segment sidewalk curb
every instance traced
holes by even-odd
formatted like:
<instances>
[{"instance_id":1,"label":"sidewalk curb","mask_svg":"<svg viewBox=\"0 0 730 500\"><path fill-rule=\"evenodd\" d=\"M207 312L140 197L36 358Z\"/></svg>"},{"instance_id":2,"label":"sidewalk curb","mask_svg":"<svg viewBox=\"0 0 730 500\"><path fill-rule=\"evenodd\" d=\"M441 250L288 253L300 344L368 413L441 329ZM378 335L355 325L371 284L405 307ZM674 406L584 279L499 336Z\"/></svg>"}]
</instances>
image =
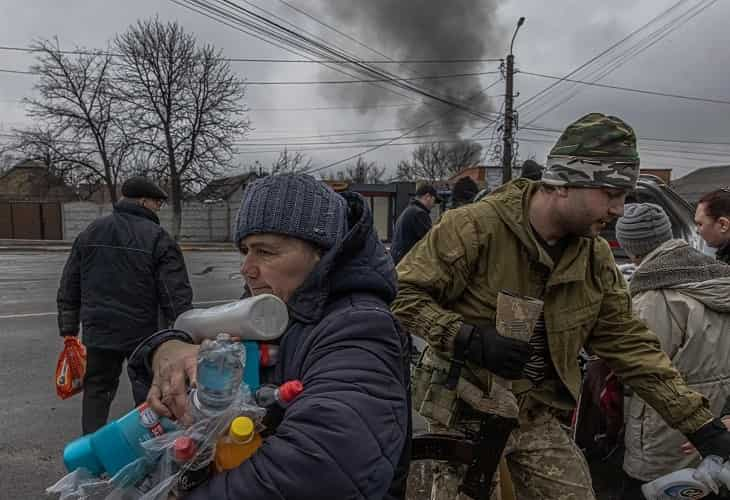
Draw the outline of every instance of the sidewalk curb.
<instances>
[{"instance_id":1,"label":"sidewalk curb","mask_svg":"<svg viewBox=\"0 0 730 500\"><path fill-rule=\"evenodd\" d=\"M25 242L24 243L10 244L3 242L0 246L0 253L45 252L69 252L72 246L70 243L62 242L62 244L36 244ZM189 243L183 243L179 245L183 252L232 252L236 254L237 250L233 244L228 244L224 243L219 245L213 245Z\"/></svg>"}]
</instances>

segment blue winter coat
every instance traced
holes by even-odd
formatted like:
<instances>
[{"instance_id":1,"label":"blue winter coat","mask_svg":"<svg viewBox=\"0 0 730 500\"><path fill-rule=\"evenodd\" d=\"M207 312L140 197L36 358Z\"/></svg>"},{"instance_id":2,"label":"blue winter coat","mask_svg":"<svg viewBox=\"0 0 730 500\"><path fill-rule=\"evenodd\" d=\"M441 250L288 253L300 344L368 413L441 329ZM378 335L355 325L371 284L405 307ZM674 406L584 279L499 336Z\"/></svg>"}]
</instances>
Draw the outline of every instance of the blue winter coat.
<instances>
[{"instance_id":1,"label":"blue winter coat","mask_svg":"<svg viewBox=\"0 0 730 500\"><path fill-rule=\"evenodd\" d=\"M371 213L361 197L353 193L344 193L349 205L350 229L343 242L326 253L313 271L289 302L290 324L281 340L278 363L268 378L277 383L299 378L306 389L286 410L275 432L250 459L234 470L218 475L185 498L190 500L211 499L229 500L280 499L403 499L410 447L410 421L408 379L408 341L388 308L397 291L395 270L373 228Z\"/></svg>"}]
</instances>

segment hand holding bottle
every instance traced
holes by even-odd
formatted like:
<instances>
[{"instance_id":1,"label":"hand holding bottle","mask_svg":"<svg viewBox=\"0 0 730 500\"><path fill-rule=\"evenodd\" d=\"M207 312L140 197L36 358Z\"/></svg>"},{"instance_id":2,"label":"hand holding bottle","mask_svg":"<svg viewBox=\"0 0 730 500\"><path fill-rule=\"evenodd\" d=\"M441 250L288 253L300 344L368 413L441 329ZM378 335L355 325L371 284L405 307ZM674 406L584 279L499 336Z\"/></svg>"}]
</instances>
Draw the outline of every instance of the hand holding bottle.
<instances>
[{"instance_id":1,"label":"hand holding bottle","mask_svg":"<svg viewBox=\"0 0 730 500\"><path fill-rule=\"evenodd\" d=\"M174 419L184 419L187 410L188 392L188 386L195 387L197 383L196 375L199 346L175 340L170 340L159 346L154 355L152 364L153 372L153 381L146 400L157 414Z\"/></svg>"}]
</instances>

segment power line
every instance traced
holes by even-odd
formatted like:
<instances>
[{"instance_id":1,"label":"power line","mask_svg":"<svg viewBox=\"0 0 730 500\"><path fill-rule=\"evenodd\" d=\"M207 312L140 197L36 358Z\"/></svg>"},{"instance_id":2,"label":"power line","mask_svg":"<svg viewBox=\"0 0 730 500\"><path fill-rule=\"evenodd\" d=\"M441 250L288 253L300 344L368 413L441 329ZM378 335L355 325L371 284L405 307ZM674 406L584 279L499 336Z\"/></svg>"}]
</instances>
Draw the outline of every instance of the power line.
<instances>
[{"instance_id":1,"label":"power line","mask_svg":"<svg viewBox=\"0 0 730 500\"><path fill-rule=\"evenodd\" d=\"M530 76L538 77L581 84L591 86L642 94L674 98L702 102L717 104L730 104L730 100L717 99L683 95L643 89L639 89L621 86L605 84L550 75L525 71L521 71L520 73Z\"/></svg>"},{"instance_id":2,"label":"power line","mask_svg":"<svg viewBox=\"0 0 730 500\"><path fill-rule=\"evenodd\" d=\"M462 73L435 75L401 78L383 78L365 79L343 80L325 80L303 81L246 81L246 85L319 85L363 83L386 82L402 82L426 80L448 79L453 78L461 78L479 76L497 74L497 71L490 71L488 72Z\"/></svg>"},{"instance_id":3,"label":"power line","mask_svg":"<svg viewBox=\"0 0 730 500\"><path fill-rule=\"evenodd\" d=\"M247 19L236 18L228 11L221 15L227 18L235 18L236 22L266 36L268 40L272 38L287 45L303 50L307 53L327 57L343 58L350 61L352 69L381 78L390 78L389 83L399 88L413 92L479 117L484 118L483 114L466 106L461 102L436 94L430 90L397 80L397 76L375 67L361 63L355 58L330 44L319 42L298 32L298 28L293 30L228 0L218 0L218 3L225 5L237 12L241 12ZM187 4L195 4L206 10L210 10L210 6L199 0L182 0ZM171 0L177 4L177 0Z\"/></svg>"},{"instance_id":4,"label":"power line","mask_svg":"<svg viewBox=\"0 0 730 500\"><path fill-rule=\"evenodd\" d=\"M16 70L1 68L0 67L0 72L2 73L17 74L30 75L34 75L38 73L28 71Z\"/></svg>"},{"instance_id":5,"label":"power line","mask_svg":"<svg viewBox=\"0 0 730 500\"><path fill-rule=\"evenodd\" d=\"M500 62L500 59L490 58L458 58L456 59L360 59L359 62L370 64L448 64L481 63ZM349 64L350 61L343 59L339 60L327 59L296 59L274 58L232 57L223 57L217 59L222 61L231 62L264 63L308 63L321 64L325 63L338 64ZM115 57L122 57L121 54L97 50L59 50L55 52L66 55L101 55ZM33 53L42 52L44 50L30 47L0 46L0 50Z\"/></svg>"},{"instance_id":6,"label":"power line","mask_svg":"<svg viewBox=\"0 0 730 500\"><path fill-rule=\"evenodd\" d=\"M680 5L689 0L680 0L641 26L632 31L622 39L616 42L590 59L566 74L564 78L568 78L573 76L584 68L588 66L616 48L647 27L676 8ZM561 82L558 81L550 85L549 85L527 99L522 103L522 107L525 107L556 86Z\"/></svg>"},{"instance_id":7,"label":"power line","mask_svg":"<svg viewBox=\"0 0 730 500\"><path fill-rule=\"evenodd\" d=\"M310 170L306 173L313 173L336 166L368 153L390 145L396 141L405 137L416 131L429 125L439 118L435 118L426 121L408 130L399 136L377 145L371 147L354 155L349 156L341 159ZM489 85L478 92L470 96L467 101L472 100L481 95L501 81L501 79L497 79ZM456 110L452 108L445 114L447 115Z\"/></svg>"},{"instance_id":8,"label":"power line","mask_svg":"<svg viewBox=\"0 0 730 500\"><path fill-rule=\"evenodd\" d=\"M490 71L489 72L459 73L422 76L418 77L398 78L384 78L364 79L342 80L322 80L300 81L245 81L245 85L329 85L370 83L379 82L393 82L400 81L402 82L424 80L431 80L455 78L461 78L488 75L500 73L497 71ZM32 71L23 71L0 68L0 72L34 75L40 75L40 72Z\"/></svg>"},{"instance_id":9,"label":"power line","mask_svg":"<svg viewBox=\"0 0 730 500\"><path fill-rule=\"evenodd\" d=\"M290 53L297 55L303 55L306 59L314 60L314 58L302 53L296 49L273 40L264 38L253 31L242 26L240 20L224 9L216 8L210 5L207 11L199 7L195 0L170 0L175 4L192 11L247 35ZM385 85L377 83L373 85L393 94L412 100L411 97L405 94ZM320 63L325 67L345 75L355 77L353 74L343 70L335 64L325 63Z\"/></svg>"},{"instance_id":10,"label":"power line","mask_svg":"<svg viewBox=\"0 0 730 500\"><path fill-rule=\"evenodd\" d=\"M658 43L681 26L685 24L705 10L714 4L718 0L702 0L700 3L690 8L651 33L605 64L595 70L591 75L586 77L591 79L591 83L598 82L629 61ZM568 95L558 102L554 104L532 118L527 124L533 123L552 111L570 100L582 90L574 85L574 90Z\"/></svg>"}]
</instances>

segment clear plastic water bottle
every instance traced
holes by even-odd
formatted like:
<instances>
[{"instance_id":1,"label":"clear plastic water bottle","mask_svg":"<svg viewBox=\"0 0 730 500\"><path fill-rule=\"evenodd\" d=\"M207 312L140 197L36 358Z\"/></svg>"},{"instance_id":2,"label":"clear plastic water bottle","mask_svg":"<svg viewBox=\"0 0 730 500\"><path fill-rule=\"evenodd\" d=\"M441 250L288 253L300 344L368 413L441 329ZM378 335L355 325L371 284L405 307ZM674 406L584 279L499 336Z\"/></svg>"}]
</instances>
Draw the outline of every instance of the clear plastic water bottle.
<instances>
[{"instance_id":1,"label":"clear plastic water bottle","mask_svg":"<svg viewBox=\"0 0 730 500\"><path fill-rule=\"evenodd\" d=\"M180 489L184 489L192 484L196 484L207 475L214 456L220 418L236 400L242 387L246 355L243 345L239 342L233 342L229 334L219 333L215 340L205 340L201 345L197 359L197 387L189 393L189 408L192 424L186 431L186 435L194 441L196 448L195 459L189 464L188 469L181 479Z\"/></svg>"},{"instance_id":2,"label":"clear plastic water bottle","mask_svg":"<svg viewBox=\"0 0 730 500\"><path fill-rule=\"evenodd\" d=\"M230 406L238 394L242 380L245 363L245 351L240 342L233 342L228 334L222 333L213 341L208 340L204 341L198 354L197 369L197 388L193 393L193 403L198 409L210 411L220 411Z\"/></svg>"}]
</instances>

